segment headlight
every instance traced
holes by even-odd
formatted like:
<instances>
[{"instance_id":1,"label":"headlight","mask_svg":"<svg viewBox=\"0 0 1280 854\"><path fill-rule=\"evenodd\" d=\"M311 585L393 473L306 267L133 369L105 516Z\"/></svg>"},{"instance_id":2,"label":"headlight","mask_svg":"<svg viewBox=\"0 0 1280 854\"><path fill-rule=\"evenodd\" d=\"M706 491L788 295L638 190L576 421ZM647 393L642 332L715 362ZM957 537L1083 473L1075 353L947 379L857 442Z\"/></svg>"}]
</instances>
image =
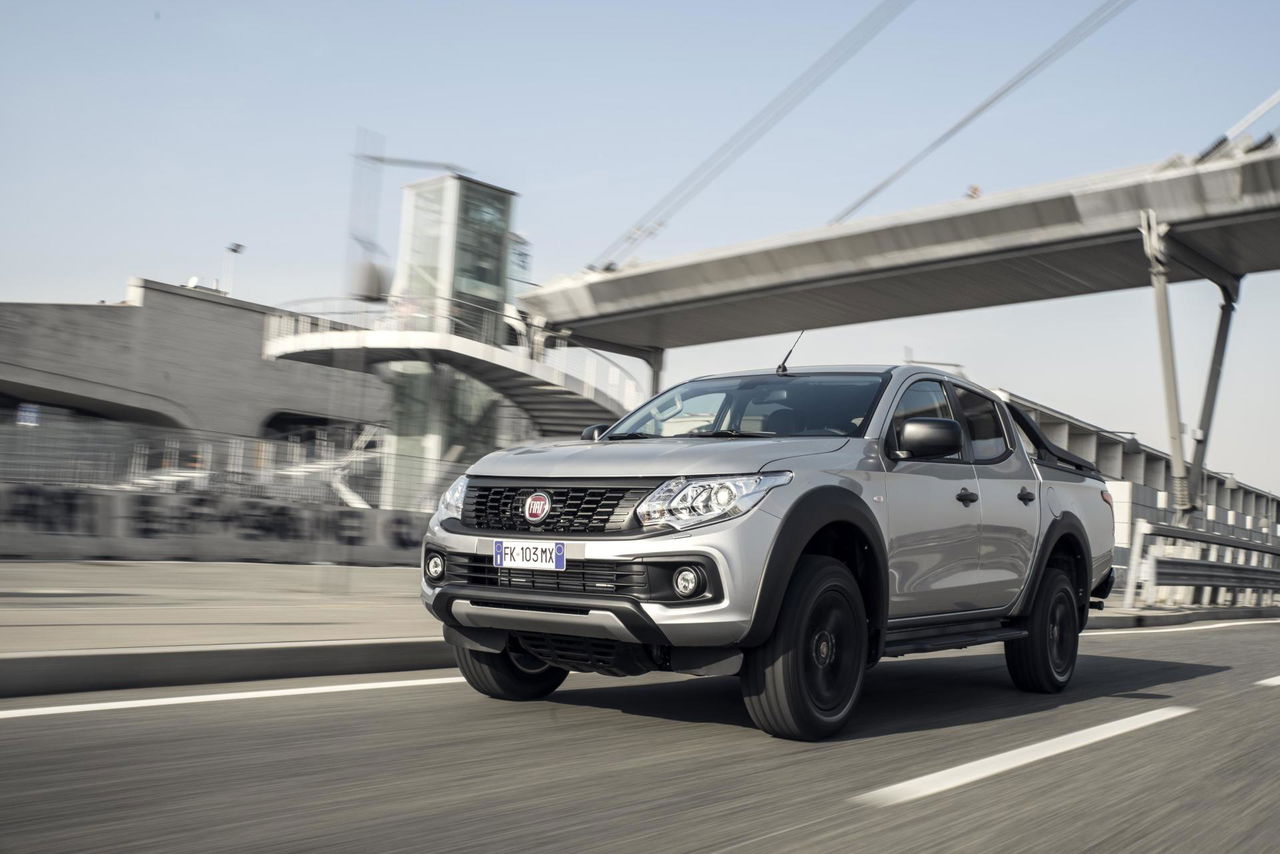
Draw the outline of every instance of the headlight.
<instances>
[{"instance_id":1,"label":"headlight","mask_svg":"<svg viewBox=\"0 0 1280 854\"><path fill-rule=\"evenodd\" d=\"M727 519L743 514L756 505L770 489L789 483L793 476L791 472L774 472L758 474L691 478L680 477L666 482L653 491L640 505L637 512L642 524L646 526L668 525L680 530Z\"/></svg>"},{"instance_id":2,"label":"headlight","mask_svg":"<svg viewBox=\"0 0 1280 854\"><path fill-rule=\"evenodd\" d=\"M439 519L457 518L461 516L469 479L464 475L457 478L440 498L437 509L437 515Z\"/></svg>"}]
</instances>

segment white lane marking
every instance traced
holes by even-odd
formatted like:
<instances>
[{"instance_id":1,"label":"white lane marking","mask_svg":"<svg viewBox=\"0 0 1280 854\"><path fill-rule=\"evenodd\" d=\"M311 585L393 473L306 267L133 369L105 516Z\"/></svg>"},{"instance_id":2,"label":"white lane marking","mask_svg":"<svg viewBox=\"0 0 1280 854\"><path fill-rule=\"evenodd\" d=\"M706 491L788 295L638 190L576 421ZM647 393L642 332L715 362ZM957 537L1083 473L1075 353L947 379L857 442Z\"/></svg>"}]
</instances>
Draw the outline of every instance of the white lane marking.
<instances>
[{"instance_id":1,"label":"white lane marking","mask_svg":"<svg viewBox=\"0 0 1280 854\"><path fill-rule=\"evenodd\" d=\"M1087 630L1080 636L1085 637L1092 637L1110 635L1137 635L1155 633L1190 631L1257 626L1255 625L1280 623L1280 619L1265 618L1239 621L1187 625L1171 627L1134 628L1126 629L1100 630Z\"/></svg>"},{"instance_id":2,"label":"white lane marking","mask_svg":"<svg viewBox=\"0 0 1280 854\"><path fill-rule=\"evenodd\" d=\"M16 709L0 710L0 719L77 713L187 704L331 693L425 686L456 683L464 681L463 677L442 677L438 678L316 686L298 688L191 695L134 700Z\"/></svg>"},{"instance_id":3,"label":"white lane marking","mask_svg":"<svg viewBox=\"0 0 1280 854\"><path fill-rule=\"evenodd\" d=\"M1270 687L1280 687L1280 676L1262 680L1255 683L1256 685Z\"/></svg>"},{"instance_id":4,"label":"white lane marking","mask_svg":"<svg viewBox=\"0 0 1280 854\"><path fill-rule=\"evenodd\" d=\"M1189 707L1172 706L1125 718L961 765L866 793L850 799L853 803L881 807L899 804L952 789L1059 754L1085 746L1195 711Z\"/></svg>"}]
</instances>

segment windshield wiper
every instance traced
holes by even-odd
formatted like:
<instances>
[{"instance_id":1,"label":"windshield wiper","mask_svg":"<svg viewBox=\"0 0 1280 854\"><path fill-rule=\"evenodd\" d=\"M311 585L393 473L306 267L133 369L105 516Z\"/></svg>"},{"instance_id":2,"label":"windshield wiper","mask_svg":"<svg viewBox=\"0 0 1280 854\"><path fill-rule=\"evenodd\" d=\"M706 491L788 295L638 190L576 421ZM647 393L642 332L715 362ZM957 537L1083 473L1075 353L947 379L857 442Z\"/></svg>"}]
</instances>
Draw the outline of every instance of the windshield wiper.
<instances>
[{"instance_id":1,"label":"windshield wiper","mask_svg":"<svg viewBox=\"0 0 1280 854\"><path fill-rule=\"evenodd\" d=\"M698 438L772 438L776 436L776 433L759 432L746 432L730 429L722 429L709 432L697 433L692 432L683 434L683 437Z\"/></svg>"},{"instance_id":2,"label":"windshield wiper","mask_svg":"<svg viewBox=\"0 0 1280 854\"><path fill-rule=\"evenodd\" d=\"M660 436L653 434L641 432L626 432L628 433L610 434L605 437L609 441L620 440L645 439L661 438Z\"/></svg>"}]
</instances>

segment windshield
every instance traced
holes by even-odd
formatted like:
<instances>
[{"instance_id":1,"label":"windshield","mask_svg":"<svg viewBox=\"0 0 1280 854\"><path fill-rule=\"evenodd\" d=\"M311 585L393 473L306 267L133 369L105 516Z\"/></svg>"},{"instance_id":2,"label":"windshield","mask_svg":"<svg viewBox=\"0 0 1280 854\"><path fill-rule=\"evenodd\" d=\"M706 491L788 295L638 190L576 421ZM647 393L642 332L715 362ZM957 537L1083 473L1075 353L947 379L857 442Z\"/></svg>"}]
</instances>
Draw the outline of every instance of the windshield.
<instances>
[{"instance_id":1,"label":"windshield","mask_svg":"<svg viewBox=\"0 0 1280 854\"><path fill-rule=\"evenodd\" d=\"M610 440L679 437L732 438L736 437L861 436L885 378L879 374L830 374L750 376L695 380L673 387L622 419L603 438Z\"/></svg>"}]
</instances>

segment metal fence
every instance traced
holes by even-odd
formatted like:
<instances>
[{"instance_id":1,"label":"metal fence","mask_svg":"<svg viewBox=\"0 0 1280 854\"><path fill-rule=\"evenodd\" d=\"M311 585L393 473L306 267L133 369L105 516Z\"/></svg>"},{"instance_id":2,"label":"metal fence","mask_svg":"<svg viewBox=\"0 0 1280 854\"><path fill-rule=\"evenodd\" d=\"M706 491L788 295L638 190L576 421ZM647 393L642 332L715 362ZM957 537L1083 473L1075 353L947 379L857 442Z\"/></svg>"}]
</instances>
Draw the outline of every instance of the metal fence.
<instances>
[{"instance_id":1,"label":"metal fence","mask_svg":"<svg viewBox=\"0 0 1280 854\"><path fill-rule=\"evenodd\" d=\"M45 408L38 425L0 424L0 481L160 492L209 492L276 499L305 504L341 504L349 506L377 506L367 498L377 496L382 461L377 450L382 428L376 425L337 425L310 429L274 438L241 437L203 431L160 428L79 416Z\"/></svg>"},{"instance_id":2,"label":"metal fence","mask_svg":"<svg viewBox=\"0 0 1280 854\"><path fill-rule=\"evenodd\" d=\"M1155 524L1141 518L1134 523L1134 536L1125 587L1124 607L1132 608L1136 603L1140 583L1144 605L1156 605L1159 588L1195 588L1201 590L1228 589L1234 605L1243 594L1253 593L1259 605L1264 593L1271 594L1280 589L1280 546L1261 540L1251 540L1171 525ZM1212 594L1205 599L1217 599Z\"/></svg>"},{"instance_id":3,"label":"metal fence","mask_svg":"<svg viewBox=\"0 0 1280 854\"><path fill-rule=\"evenodd\" d=\"M442 490L472 462L467 459L439 459L390 451L385 428L377 424L340 424L304 428L271 438L237 436L213 432L154 427L83 416L42 406L39 424L0 423L0 482L159 493L199 493L221 496L270 499L295 504L430 511ZM412 479L390 477L391 470L410 468L420 476Z\"/></svg>"}]
</instances>

